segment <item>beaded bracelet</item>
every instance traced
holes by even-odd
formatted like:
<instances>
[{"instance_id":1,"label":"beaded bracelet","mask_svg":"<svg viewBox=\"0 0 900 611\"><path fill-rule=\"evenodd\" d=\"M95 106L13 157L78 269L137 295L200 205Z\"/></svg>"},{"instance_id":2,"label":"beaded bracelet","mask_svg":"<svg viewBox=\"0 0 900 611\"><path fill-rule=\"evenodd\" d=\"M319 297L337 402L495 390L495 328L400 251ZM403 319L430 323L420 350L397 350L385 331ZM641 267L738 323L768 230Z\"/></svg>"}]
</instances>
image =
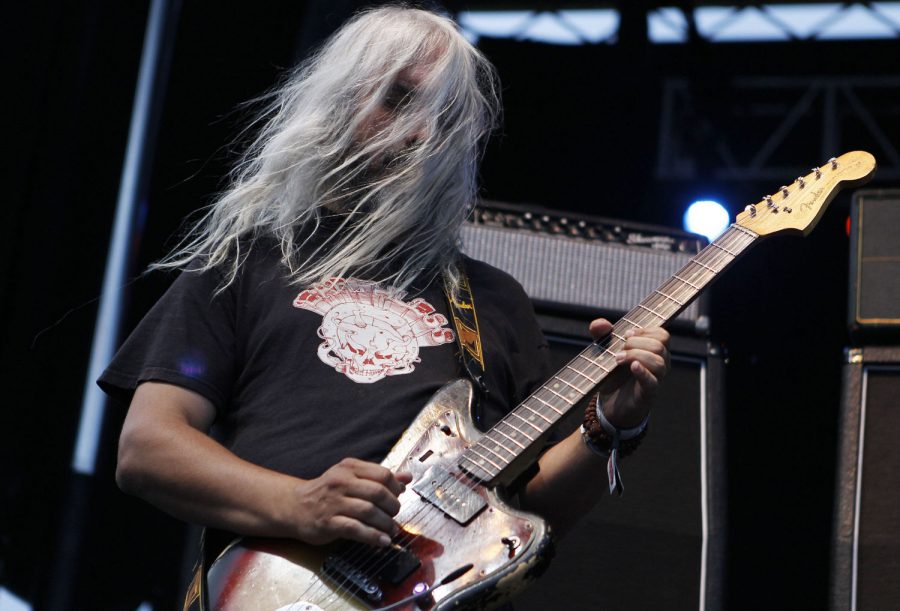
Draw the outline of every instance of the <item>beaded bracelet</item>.
<instances>
[{"instance_id":1,"label":"beaded bracelet","mask_svg":"<svg viewBox=\"0 0 900 611\"><path fill-rule=\"evenodd\" d=\"M604 418L599 405L598 396L594 395L585 409L582 431L583 437L590 448L603 456L607 456L612 449L616 429ZM618 453L623 458L633 453L646 435L649 415L642 423L631 429L617 431L620 435ZM608 425L604 427L601 419ZM611 432L608 427L613 428Z\"/></svg>"}]
</instances>

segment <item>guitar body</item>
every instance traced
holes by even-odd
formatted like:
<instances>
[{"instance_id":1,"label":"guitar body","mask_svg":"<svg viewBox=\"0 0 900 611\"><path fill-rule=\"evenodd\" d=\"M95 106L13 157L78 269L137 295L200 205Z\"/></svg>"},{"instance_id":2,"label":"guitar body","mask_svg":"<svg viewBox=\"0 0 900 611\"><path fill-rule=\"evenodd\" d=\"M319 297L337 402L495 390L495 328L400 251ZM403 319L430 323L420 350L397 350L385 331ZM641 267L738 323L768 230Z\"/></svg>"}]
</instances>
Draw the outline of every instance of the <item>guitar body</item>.
<instances>
[{"instance_id":1,"label":"guitar body","mask_svg":"<svg viewBox=\"0 0 900 611\"><path fill-rule=\"evenodd\" d=\"M338 543L325 546L309 546L298 541L240 538L222 552L208 571L208 599L212 610L308 611L380 608L402 600L436 584L455 572L463 572L456 579L436 588L425 598L400 606L404 609L490 609L504 602L539 576L551 555L552 547L548 527L540 517L509 507L496 492L467 477L458 467L458 457L481 436L471 418L472 387L466 380L456 380L436 393L381 464L394 471L403 470L413 473L413 482L400 497L401 509L395 520L403 529L387 552L359 544ZM474 516L455 512L481 506Z\"/></svg>"}]
</instances>

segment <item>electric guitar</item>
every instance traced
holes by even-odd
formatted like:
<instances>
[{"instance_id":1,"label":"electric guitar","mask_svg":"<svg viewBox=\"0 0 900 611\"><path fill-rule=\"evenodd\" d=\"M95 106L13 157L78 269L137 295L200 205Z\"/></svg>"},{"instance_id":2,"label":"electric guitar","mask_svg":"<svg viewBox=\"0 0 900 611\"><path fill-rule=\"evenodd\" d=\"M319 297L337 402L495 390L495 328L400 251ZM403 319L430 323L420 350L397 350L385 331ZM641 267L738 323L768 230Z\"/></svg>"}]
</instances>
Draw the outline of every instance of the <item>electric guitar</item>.
<instances>
[{"instance_id":1,"label":"electric guitar","mask_svg":"<svg viewBox=\"0 0 900 611\"><path fill-rule=\"evenodd\" d=\"M490 609L508 600L540 575L551 554L551 533L542 518L506 505L500 491L535 460L552 428L617 366L615 357L629 329L663 325L684 309L705 287L762 237L782 232L809 234L841 187L863 184L876 168L874 157L865 151L845 153L743 210L731 227L616 323L608 336L591 344L484 435L476 429L469 414L473 391L467 380L454 381L437 392L381 463L389 469L411 471L414 480L400 497L401 509L395 519L402 529L384 549L346 541L315 547L288 540L243 538L235 541L220 554L208 571L208 602L213 610L309 611L361 609Z\"/></svg>"}]
</instances>

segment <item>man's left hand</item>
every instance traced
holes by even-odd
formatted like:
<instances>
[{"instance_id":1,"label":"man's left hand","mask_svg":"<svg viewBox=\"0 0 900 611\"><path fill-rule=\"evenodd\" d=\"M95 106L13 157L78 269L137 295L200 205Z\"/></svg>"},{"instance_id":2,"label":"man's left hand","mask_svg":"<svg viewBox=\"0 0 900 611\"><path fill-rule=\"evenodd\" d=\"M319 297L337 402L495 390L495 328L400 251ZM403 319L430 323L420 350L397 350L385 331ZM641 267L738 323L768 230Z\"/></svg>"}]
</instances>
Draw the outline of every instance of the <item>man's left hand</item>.
<instances>
[{"instance_id":1,"label":"man's left hand","mask_svg":"<svg viewBox=\"0 0 900 611\"><path fill-rule=\"evenodd\" d=\"M599 390L604 414L609 422L618 428L626 429L639 425L647 415L655 398L660 380L667 374L670 366L670 358L668 347L670 336L667 331L659 327L638 329L626 334L625 344L617 354L617 368L601 383ZM595 319L590 325L590 331L593 337L600 338L608 334L612 328L612 324L604 319Z\"/></svg>"}]
</instances>

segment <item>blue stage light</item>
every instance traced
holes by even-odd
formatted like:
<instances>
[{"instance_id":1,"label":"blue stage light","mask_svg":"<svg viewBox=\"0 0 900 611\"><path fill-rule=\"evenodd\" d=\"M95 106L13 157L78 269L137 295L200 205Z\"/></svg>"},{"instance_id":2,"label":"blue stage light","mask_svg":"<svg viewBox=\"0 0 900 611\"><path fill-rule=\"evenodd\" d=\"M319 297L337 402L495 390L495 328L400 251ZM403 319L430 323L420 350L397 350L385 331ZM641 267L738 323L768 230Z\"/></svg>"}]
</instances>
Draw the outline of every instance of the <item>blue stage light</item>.
<instances>
[{"instance_id":1,"label":"blue stage light","mask_svg":"<svg viewBox=\"0 0 900 611\"><path fill-rule=\"evenodd\" d=\"M706 236L711 242L728 228L730 221L729 212L720 203L710 200L701 200L693 203L689 206L684 216L684 228L688 231Z\"/></svg>"}]
</instances>

